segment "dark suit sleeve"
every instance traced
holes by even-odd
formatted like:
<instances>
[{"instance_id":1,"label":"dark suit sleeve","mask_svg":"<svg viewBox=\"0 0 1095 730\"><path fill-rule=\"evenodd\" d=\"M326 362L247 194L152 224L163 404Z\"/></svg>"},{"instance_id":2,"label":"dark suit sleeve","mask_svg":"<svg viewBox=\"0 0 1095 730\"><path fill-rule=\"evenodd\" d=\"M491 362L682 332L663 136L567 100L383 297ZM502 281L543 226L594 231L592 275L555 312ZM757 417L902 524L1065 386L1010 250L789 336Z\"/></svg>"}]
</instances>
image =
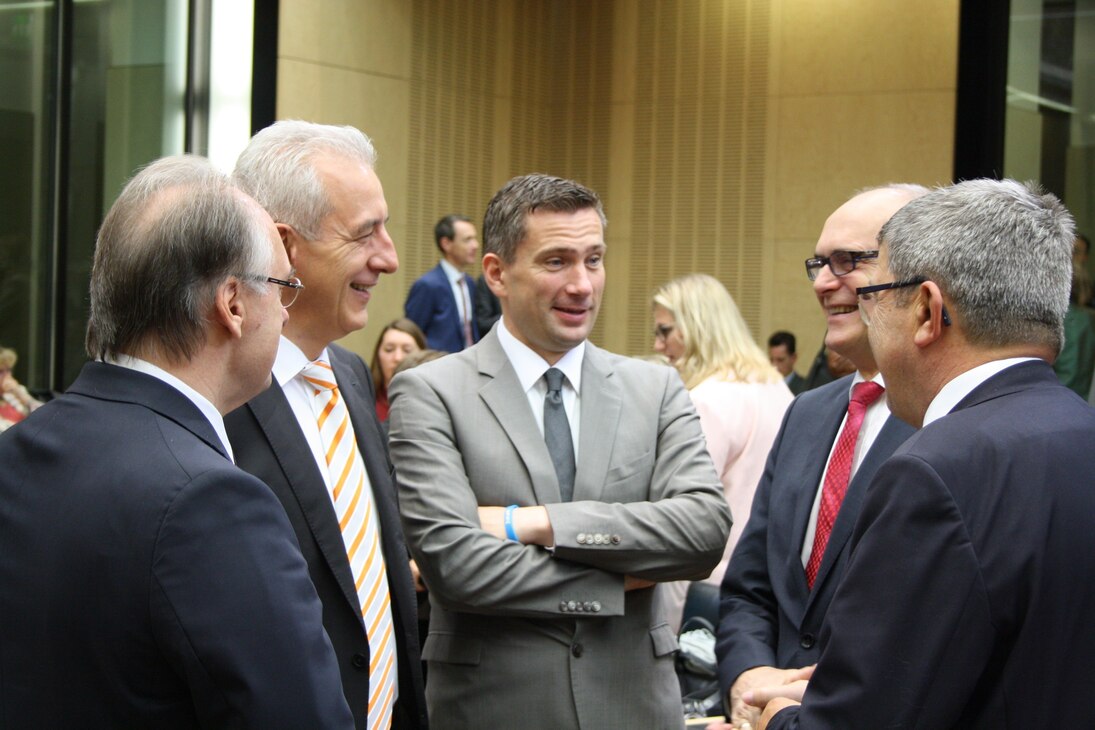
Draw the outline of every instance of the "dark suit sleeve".
<instances>
[{"instance_id":1,"label":"dark suit sleeve","mask_svg":"<svg viewBox=\"0 0 1095 730\"><path fill-rule=\"evenodd\" d=\"M194 706L205 727L317 728L354 728L331 645L322 627L320 604L283 509L268 488L256 479L230 468L207 472L183 487L168 506L162 519L152 560L151 612L162 651L191 688Z\"/></svg>"},{"instance_id":2,"label":"dark suit sleeve","mask_svg":"<svg viewBox=\"0 0 1095 730\"><path fill-rule=\"evenodd\" d=\"M778 603L771 586L772 579L768 567L768 524L773 477L779 462L779 456L787 425L797 401L789 408L769 455L755 494L749 519L729 563L720 588L720 604L716 651L720 683L725 697L733 683L742 672L755 666L775 666L778 625Z\"/></svg>"},{"instance_id":3,"label":"dark suit sleeve","mask_svg":"<svg viewBox=\"0 0 1095 730\"><path fill-rule=\"evenodd\" d=\"M821 658L800 707L778 712L769 728L901 727L938 728L963 726L961 715L988 661L995 635L987 594L978 562L960 513L945 482L924 461L908 456L893 457L881 468L870 487L853 540L852 556L845 577L830 606Z\"/></svg>"},{"instance_id":4,"label":"dark suit sleeve","mask_svg":"<svg viewBox=\"0 0 1095 730\"><path fill-rule=\"evenodd\" d=\"M420 278L413 283L409 292L404 306L405 316L413 321L425 332L429 333L434 315L434 304L435 298L434 294L425 278Z\"/></svg>"}]
</instances>

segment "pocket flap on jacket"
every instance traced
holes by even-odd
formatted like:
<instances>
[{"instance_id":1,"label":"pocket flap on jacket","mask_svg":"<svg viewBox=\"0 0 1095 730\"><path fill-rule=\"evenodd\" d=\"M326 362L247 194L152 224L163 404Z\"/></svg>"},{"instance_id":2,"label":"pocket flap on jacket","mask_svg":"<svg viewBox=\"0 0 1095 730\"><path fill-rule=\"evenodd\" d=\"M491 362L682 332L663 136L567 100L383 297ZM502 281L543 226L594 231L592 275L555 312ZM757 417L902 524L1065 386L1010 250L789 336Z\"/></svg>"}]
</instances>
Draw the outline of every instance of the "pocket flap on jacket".
<instances>
[{"instance_id":1,"label":"pocket flap on jacket","mask_svg":"<svg viewBox=\"0 0 1095 730\"><path fill-rule=\"evenodd\" d=\"M480 639L452 634L436 633L429 633L422 651L422 658L429 661L437 661L456 664L478 665L481 659L482 643Z\"/></svg>"},{"instance_id":2,"label":"pocket flap on jacket","mask_svg":"<svg viewBox=\"0 0 1095 730\"><path fill-rule=\"evenodd\" d=\"M679 648L676 635L671 628L666 622L655 626L650 629L650 634L652 641L654 655L659 657L676 652Z\"/></svg>"}]
</instances>

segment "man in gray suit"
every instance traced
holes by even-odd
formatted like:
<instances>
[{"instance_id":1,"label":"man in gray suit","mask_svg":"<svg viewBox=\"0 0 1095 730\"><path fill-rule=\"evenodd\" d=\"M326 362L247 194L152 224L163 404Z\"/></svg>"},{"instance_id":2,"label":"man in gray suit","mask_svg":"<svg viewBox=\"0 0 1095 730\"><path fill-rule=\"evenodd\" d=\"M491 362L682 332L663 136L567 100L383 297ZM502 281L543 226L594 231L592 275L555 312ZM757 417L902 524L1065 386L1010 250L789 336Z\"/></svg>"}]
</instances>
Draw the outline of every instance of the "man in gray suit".
<instances>
[{"instance_id":1,"label":"man in gray suit","mask_svg":"<svg viewBox=\"0 0 1095 730\"><path fill-rule=\"evenodd\" d=\"M586 341L598 313L605 277L604 215L597 194L574 182L541 174L512 179L492 199L484 219L484 276L502 304L502 321L476 346L401 374L392 382L391 445L406 536L431 593L431 625L423 656L429 661L428 709L448 727L532 727L537 728L682 727L682 707L673 665L676 638L652 601L655 582L698 579L708 574L722 554L731 520L693 408L675 370L606 353Z\"/></svg>"}]
</instances>

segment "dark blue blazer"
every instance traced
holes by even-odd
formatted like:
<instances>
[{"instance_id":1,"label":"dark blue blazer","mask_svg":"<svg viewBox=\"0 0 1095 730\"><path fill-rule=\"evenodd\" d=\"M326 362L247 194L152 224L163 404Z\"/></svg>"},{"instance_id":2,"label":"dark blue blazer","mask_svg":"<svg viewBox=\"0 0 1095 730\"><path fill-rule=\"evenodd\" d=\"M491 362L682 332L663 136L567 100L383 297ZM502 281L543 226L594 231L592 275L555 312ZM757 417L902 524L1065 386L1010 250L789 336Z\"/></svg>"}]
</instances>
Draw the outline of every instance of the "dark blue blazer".
<instances>
[{"instance_id":1,"label":"dark blue blazer","mask_svg":"<svg viewBox=\"0 0 1095 730\"><path fill-rule=\"evenodd\" d=\"M459 352L465 348L465 342L462 315L454 296L451 284L439 263L413 283L405 303L405 316L418 324L425 334L429 348L445 352ZM473 342L477 342L480 337L474 314L476 283L472 277L465 274L464 279L472 309L468 314L471 320Z\"/></svg>"},{"instance_id":2,"label":"dark blue blazer","mask_svg":"<svg viewBox=\"0 0 1095 730\"><path fill-rule=\"evenodd\" d=\"M0 728L61 728L354 727L343 695L337 691L338 667L321 622L321 608L285 513L265 485L232 465L211 425L186 396L152 376L108 364L89 363L66 395L44 406L0 437Z\"/></svg>"},{"instance_id":3,"label":"dark blue blazer","mask_svg":"<svg viewBox=\"0 0 1095 730\"><path fill-rule=\"evenodd\" d=\"M788 408L757 489L748 522L732 556L721 587L719 624L716 650L723 696L741 672L755 666L798 667L816 663L820 649L818 639L825 614L847 564L849 535L859 513L866 487L878 468L914 430L891 415L853 477L836 520L812 592L807 585L800 556L812 506L830 450L847 409L852 375L799 395Z\"/></svg>"},{"instance_id":4,"label":"dark blue blazer","mask_svg":"<svg viewBox=\"0 0 1095 730\"><path fill-rule=\"evenodd\" d=\"M367 727L369 647L350 566L334 508L323 478L282 388L275 381L267 390L226 417L226 426L239 466L262 479L279 499L295 532L323 607L323 622L336 652L342 686L359 729ZM361 358L335 344L327 347L338 386L346 405L371 484L380 526L395 625L399 679L399 696L393 720L394 728L425 728L427 724L417 624L417 602L398 510L386 440L381 435L371 377Z\"/></svg>"},{"instance_id":5,"label":"dark blue blazer","mask_svg":"<svg viewBox=\"0 0 1095 730\"><path fill-rule=\"evenodd\" d=\"M777 713L770 728L1095 728L1095 705L1088 694L1095 681L1095 410L1059 383L1049 365L1039 360L1009 367L974 390L948 415L916 433L875 475L851 539L852 551L845 577L831 604L823 633L825 646L801 707Z\"/></svg>"}]
</instances>

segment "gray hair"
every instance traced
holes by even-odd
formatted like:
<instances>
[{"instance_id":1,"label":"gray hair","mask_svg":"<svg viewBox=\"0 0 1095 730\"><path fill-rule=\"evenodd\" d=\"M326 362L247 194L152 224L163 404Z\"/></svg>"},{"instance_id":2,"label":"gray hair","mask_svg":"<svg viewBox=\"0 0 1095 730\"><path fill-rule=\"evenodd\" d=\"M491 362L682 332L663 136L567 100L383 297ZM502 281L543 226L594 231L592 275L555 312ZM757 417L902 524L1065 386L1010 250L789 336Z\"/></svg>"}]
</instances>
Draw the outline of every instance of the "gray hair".
<instances>
[{"instance_id":1,"label":"gray hair","mask_svg":"<svg viewBox=\"0 0 1095 730\"><path fill-rule=\"evenodd\" d=\"M201 347L216 288L232 275L238 277L257 289L273 262L273 249L259 210L205 158L183 155L164 158L145 167L128 182L106 216L98 234L90 280L90 313L86 337L87 354L95 360L123 354L140 356L154 354L173 360L189 361Z\"/></svg>"},{"instance_id":2,"label":"gray hair","mask_svg":"<svg viewBox=\"0 0 1095 730\"><path fill-rule=\"evenodd\" d=\"M262 205L275 222L291 225L307 240L319 238L321 223L333 210L327 191L315 168L316 157L329 153L355 161L373 170L377 155L370 139L358 129L350 126L332 126L296 120L283 120L256 133L237 160L233 175L237 185Z\"/></svg>"},{"instance_id":3,"label":"gray hair","mask_svg":"<svg viewBox=\"0 0 1095 730\"><path fill-rule=\"evenodd\" d=\"M935 281L950 298L965 335L973 344L994 347L1033 343L1048 345L1058 352L1063 341L1063 323L1068 305L1074 232L1073 218L1057 198L1031 183L977 179L938 189L905 205L883 226L878 238L889 246L889 267L897 282L922 277Z\"/></svg>"},{"instance_id":4,"label":"gray hair","mask_svg":"<svg viewBox=\"0 0 1095 730\"><path fill-rule=\"evenodd\" d=\"M485 214L483 228L483 243L484 253L493 253L507 263L512 262L519 244L525 237L527 216L539 211L560 212L573 212L586 209L595 209L604 228L607 224L601 201L594 191L574 181L542 174L531 174L513 178L498 191L489 203Z\"/></svg>"}]
</instances>

